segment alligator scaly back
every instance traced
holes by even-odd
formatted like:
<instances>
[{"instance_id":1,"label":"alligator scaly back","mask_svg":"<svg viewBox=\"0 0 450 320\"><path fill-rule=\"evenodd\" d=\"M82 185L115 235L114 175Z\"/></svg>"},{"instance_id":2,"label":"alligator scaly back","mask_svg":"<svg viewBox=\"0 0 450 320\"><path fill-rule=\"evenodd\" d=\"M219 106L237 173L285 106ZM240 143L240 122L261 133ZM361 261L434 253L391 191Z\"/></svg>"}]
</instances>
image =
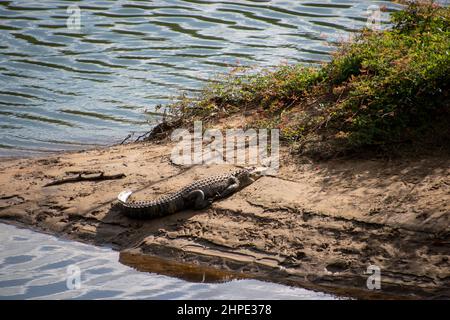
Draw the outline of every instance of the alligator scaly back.
<instances>
[{"instance_id":1,"label":"alligator scaly back","mask_svg":"<svg viewBox=\"0 0 450 320\"><path fill-rule=\"evenodd\" d=\"M168 215L186 209L203 209L210 205L214 200L223 198L239 190L252 182L260 176L260 171L255 171L255 169L240 169L228 173L212 176L199 180L195 181L176 192L162 196L154 200L146 201L127 201L133 192L125 191L120 193L118 197L118 203L125 215L132 218L144 218L146 219Z\"/></svg>"}]
</instances>

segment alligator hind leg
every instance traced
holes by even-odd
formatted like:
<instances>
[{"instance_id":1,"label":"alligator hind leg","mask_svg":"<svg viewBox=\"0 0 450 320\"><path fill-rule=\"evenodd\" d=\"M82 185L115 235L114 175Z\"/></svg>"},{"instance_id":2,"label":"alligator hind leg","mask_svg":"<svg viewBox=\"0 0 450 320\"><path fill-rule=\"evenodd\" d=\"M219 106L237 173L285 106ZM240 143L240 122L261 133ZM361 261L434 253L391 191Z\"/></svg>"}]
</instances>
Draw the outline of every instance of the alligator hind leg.
<instances>
[{"instance_id":1,"label":"alligator hind leg","mask_svg":"<svg viewBox=\"0 0 450 320\"><path fill-rule=\"evenodd\" d=\"M190 194L186 197L190 200L194 200L194 209L198 210L203 209L211 205L212 201L205 198L204 192L201 190L197 189L189 193Z\"/></svg>"}]
</instances>

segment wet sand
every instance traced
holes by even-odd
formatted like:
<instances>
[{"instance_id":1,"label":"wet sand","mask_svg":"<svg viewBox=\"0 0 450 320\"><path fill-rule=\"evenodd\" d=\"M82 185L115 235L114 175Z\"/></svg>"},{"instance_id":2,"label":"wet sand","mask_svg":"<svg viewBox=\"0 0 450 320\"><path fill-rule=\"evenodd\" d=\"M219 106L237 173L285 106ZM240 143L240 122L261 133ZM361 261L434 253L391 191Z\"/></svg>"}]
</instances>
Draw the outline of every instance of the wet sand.
<instances>
[{"instance_id":1,"label":"wet sand","mask_svg":"<svg viewBox=\"0 0 450 320\"><path fill-rule=\"evenodd\" d=\"M144 221L125 218L114 205L117 194L125 189L141 190L135 194L138 199L145 199L173 191L195 179L230 170L231 166L204 166L182 167L170 162L172 143L131 144L92 150L57 154L43 158L23 159L5 159L0 162L0 218L2 222L16 224L67 238L100 245L110 245L121 252L121 262L144 271L152 271L197 281L215 281L219 279L250 278L265 280L359 298L450 298L450 172L448 155L430 155L404 160L332 160L324 162L295 162L286 150L282 149L280 174L275 177L264 177L229 198L215 202L208 210L186 211L162 218ZM102 171L106 175L126 175L122 178L94 181L82 181L50 186L44 186L54 180L77 176L77 172ZM369 290L366 285L368 265L377 265L381 271L381 290Z\"/></svg>"}]
</instances>

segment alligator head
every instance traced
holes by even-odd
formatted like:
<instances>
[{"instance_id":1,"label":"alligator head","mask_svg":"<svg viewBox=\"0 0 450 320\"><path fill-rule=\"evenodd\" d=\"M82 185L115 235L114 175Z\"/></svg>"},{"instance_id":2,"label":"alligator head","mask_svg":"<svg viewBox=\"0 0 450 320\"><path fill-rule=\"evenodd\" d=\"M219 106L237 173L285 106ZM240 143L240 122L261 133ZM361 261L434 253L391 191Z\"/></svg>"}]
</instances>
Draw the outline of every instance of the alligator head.
<instances>
[{"instance_id":1,"label":"alligator head","mask_svg":"<svg viewBox=\"0 0 450 320\"><path fill-rule=\"evenodd\" d=\"M242 186L250 184L257 180L263 176L264 176L268 169L269 168L263 167L246 167L241 174L238 174L237 177L240 181Z\"/></svg>"}]
</instances>

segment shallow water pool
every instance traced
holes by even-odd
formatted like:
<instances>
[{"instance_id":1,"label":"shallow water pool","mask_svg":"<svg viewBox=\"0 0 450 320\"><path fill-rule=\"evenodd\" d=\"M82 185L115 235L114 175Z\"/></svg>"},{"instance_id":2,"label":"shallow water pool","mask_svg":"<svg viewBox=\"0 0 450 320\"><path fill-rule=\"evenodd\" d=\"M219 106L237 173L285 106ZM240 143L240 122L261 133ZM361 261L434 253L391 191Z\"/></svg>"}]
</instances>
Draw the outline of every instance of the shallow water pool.
<instances>
[{"instance_id":1,"label":"shallow water pool","mask_svg":"<svg viewBox=\"0 0 450 320\"><path fill-rule=\"evenodd\" d=\"M119 253L109 248L103 248L72 241L62 240L52 236L0 223L0 299L335 299L332 295L255 280L234 280L224 283L193 283L178 279L156 274L137 271L118 262Z\"/></svg>"}]
</instances>

